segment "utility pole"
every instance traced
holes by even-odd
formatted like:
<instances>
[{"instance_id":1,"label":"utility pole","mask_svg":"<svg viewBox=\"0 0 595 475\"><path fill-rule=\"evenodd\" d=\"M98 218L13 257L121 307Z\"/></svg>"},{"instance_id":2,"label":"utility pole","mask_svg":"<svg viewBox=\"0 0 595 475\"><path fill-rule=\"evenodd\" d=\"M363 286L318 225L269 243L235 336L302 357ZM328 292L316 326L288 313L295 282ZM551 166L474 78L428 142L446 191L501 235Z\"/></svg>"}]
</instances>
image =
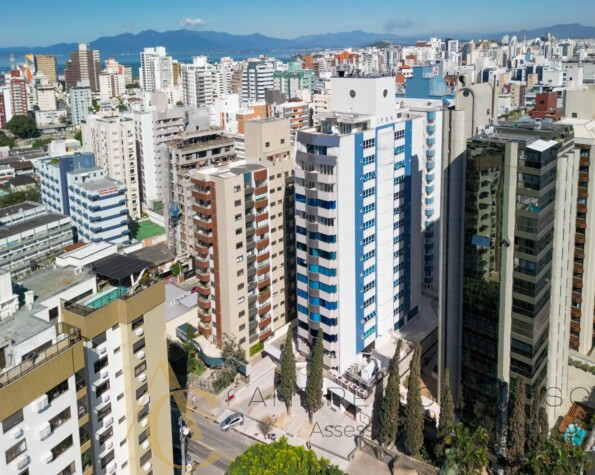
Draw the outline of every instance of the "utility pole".
<instances>
[{"instance_id":1,"label":"utility pole","mask_svg":"<svg viewBox=\"0 0 595 475\"><path fill-rule=\"evenodd\" d=\"M188 464L187 455L187 447L186 440L189 433L189 429L185 426L184 421L181 414L178 419L179 430L180 438L181 462L182 470L181 470L183 474L187 474L188 472L187 468Z\"/></svg>"}]
</instances>

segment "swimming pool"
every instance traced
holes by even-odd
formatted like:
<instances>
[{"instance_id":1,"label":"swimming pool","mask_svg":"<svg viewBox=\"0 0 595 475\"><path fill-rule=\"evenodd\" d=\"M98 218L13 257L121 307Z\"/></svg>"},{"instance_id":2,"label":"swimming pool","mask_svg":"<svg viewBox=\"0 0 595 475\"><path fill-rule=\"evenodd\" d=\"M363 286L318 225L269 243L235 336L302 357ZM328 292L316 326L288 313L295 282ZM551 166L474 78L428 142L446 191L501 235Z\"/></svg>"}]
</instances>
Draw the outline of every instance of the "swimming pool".
<instances>
[{"instance_id":1,"label":"swimming pool","mask_svg":"<svg viewBox=\"0 0 595 475\"><path fill-rule=\"evenodd\" d=\"M586 430L575 424L569 424L569 425L564 435L564 439L566 442L571 441L573 445L578 446L582 446L584 440L587 434Z\"/></svg>"},{"instance_id":2,"label":"swimming pool","mask_svg":"<svg viewBox=\"0 0 595 475\"><path fill-rule=\"evenodd\" d=\"M127 289L126 287L114 287L116 288L111 288L101 293L94 296L84 303L85 305L94 309L100 308L117 299L126 293Z\"/></svg>"}]
</instances>

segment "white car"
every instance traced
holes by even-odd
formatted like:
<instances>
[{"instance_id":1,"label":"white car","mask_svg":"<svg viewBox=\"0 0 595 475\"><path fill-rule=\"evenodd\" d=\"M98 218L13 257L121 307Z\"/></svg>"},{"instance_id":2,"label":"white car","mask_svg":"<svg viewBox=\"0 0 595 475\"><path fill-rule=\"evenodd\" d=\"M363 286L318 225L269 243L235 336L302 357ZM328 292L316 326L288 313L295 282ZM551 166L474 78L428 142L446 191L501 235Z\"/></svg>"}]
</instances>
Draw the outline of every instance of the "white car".
<instances>
[{"instance_id":1,"label":"white car","mask_svg":"<svg viewBox=\"0 0 595 475\"><path fill-rule=\"evenodd\" d=\"M237 425L243 425L244 423L244 419L243 414L239 413L235 413L229 416L220 423L220 427L222 431L227 431L228 429Z\"/></svg>"}]
</instances>

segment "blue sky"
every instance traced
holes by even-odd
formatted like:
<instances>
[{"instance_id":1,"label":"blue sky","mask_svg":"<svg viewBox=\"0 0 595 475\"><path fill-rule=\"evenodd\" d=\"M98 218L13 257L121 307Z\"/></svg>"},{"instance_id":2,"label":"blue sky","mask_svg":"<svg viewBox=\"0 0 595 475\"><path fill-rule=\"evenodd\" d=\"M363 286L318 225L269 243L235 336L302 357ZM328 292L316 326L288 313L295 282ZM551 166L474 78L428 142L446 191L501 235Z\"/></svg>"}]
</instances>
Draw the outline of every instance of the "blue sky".
<instances>
[{"instance_id":1,"label":"blue sky","mask_svg":"<svg viewBox=\"0 0 595 475\"><path fill-rule=\"evenodd\" d=\"M180 28L180 21L186 19L187 27L241 34L258 32L270 36L288 38L306 34L345 31L357 29L406 35L411 34L491 32L548 26L561 23L580 23L591 26L595 24L595 3L591 0L475 0L305 0L298 1L264 0L64 0L55 3L44 0L29 0L20 2L4 2L0 12L0 46L43 46L61 42L91 41L100 36L131 32L136 33L146 29L164 31Z\"/></svg>"}]
</instances>

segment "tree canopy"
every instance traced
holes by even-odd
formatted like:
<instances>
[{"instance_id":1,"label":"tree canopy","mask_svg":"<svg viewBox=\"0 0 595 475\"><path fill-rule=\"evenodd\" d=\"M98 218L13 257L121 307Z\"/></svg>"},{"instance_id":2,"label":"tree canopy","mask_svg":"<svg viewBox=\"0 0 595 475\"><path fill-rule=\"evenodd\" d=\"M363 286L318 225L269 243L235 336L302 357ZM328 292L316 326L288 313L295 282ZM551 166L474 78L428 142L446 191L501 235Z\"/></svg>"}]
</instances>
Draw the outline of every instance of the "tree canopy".
<instances>
[{"instance_id":1,"label":"tree canopy","mask_svg":"<svg viewBox=\"0 0 595 475\"><path fill-rule=\"evenodd\" d=\"M309 363L306 387L306 401L310 424L313 422L313 414L322 407L323 383L323 359L324 355L323 340L323 334L322 329L319 328L317 335L316 341L312 350L311 358Z\"/></svg>"},{"instance_id":2,"label":"tree canopy","mask_svg":"<svg viewBox=\"0 0 595 475\"><path fill-rule=\"evenodd\" d=\"M279 395L284 401L288 415L290 412L292 399L296 391L296 369L295 356L293 350L292 333L293 335L293 325L291 325L287 332L286 341L282 354L279 387L277 391Z\"/></svg>"},{"instance_id":3,"label":"tree canopy","mask_svg":"<svg viewBox=\"0 0 595 475\"><path fill-rule=\"evenodd\" d=\"M345 473L337 466L331 464L326 458L318 458L314 450L307 450L301 446L292 446L288 444L286 436L272 444L254 444L248 450L231 462L228 472L229 475L275 475L279 474L296 475L308 474L313 475L341 475Z\"/></svg>"},{"instance_id":4,"label":"tree canopy","mask_svg":"<svg viewBox=\"0 0 595 475\"><path fill-rule=\"evenodd\" d=\"M28 138L32 136L37 130L35 120L21 115L15 115L8 121L5 128L20 138Z\"/></svg>"}]
</instances>

